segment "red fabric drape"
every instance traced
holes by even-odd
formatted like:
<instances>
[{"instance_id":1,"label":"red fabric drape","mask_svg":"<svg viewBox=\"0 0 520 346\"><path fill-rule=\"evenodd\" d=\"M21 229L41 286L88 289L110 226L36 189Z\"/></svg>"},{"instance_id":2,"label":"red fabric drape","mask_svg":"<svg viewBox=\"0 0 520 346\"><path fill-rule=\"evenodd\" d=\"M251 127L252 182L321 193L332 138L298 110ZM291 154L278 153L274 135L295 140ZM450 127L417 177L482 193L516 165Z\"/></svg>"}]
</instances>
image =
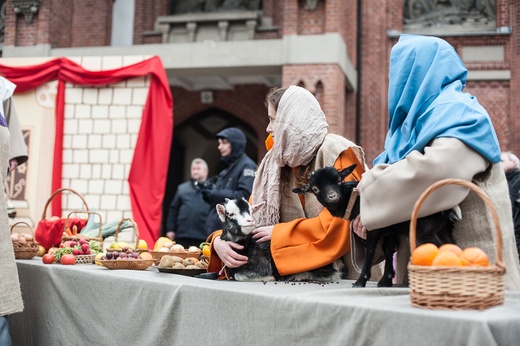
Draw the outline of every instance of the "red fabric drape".
<instances>
[{"instance_id":1,"label":"red fabric drape","mask_svg":"<svg viewBox=\"0 0 520 346\"><path fill-rule=\"evenodd\" d=\"M18 67L0 65L0 74L17 85L16 92L25 92L49 81L59 80L56 110L56 134L54 152L52 186L53 192L61 187L62 175L63 131L65 91L65 82L81 85L104 85L116 83L131 78L148 75L152 77L148 96L143 112L142 121L128 178L133 217L139 228L140 238L153 245L159 235L162 213L162 203L165 189L173 128L173 101L167 77L160 58L156 56L147 60L128 66L112 70L98 71L89 71L69 59L63 58L54 59L39 65ZM61 198L52 205L52 215L62 215Z\"/></svg>"}]
</instances>

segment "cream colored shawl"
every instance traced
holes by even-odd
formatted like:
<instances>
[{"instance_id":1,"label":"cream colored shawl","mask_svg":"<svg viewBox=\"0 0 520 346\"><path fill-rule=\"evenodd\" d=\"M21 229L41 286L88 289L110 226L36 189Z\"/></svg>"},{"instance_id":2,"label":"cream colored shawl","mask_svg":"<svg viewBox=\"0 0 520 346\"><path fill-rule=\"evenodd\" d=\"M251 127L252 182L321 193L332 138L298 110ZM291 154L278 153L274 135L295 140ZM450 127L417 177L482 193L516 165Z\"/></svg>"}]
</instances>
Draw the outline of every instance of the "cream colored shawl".
<instances>
[{"instance_id":1,"label":"cream colored shawl","mask_svg":"<svg viewBox=\"0 0 520 346\"><path fill-rule=\"evenodd\" d=\"M273 134L274 144L271 150L266 154L257 171L252 193L253 215L257 226L273 225L279 222L280 216L280 180L281 168L285 166L296 167L308 164L313 159L328 133L328 126L325 115L315 97L306 89L296 86L290 86L285 92L280 101L273 126Z\"/></svg>"}]
</instances>

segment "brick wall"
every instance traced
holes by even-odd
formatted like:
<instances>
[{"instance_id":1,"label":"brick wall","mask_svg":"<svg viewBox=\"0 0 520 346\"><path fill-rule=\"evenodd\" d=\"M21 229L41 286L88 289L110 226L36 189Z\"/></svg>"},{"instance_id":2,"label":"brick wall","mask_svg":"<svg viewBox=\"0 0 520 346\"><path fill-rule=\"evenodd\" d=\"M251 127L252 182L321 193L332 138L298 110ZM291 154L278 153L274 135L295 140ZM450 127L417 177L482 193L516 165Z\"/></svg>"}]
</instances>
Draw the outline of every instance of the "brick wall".
<instances>
[{"instance_id":1,"label":"brick wall","mask_svg":"<svg viewBox=\"0 0 520 346\"><path fill-rule=\"evenodd\" d=\"M351 102L346 103L345 92L345 78L338 65L287 65L283 67L282 78L282 85L286 86L291 85L299 85L311 91L317 98L327 118L330 132L343 135L352 134L352 127L347 124L345 120L345 113L354 113L354 106Z\"/></svg>"},{"instance_id":2,"label":"brick wall","mask_svg":"<svg viewBox=\"0 0 520 346\"><path fill-rule=\"evenodd\" d=\"M144 32L153 31L155 22L157 16L164 16L169 14L170 8L170 0L154 0L150 6L150 0L135 0L134 32L134 36L133 40L134 44L148 44L161 43L161 35L155 36L144 36Z\"/></svg>"},{"instance_id":3,"label":"brick wall","mask_svg":"<svg viewBox=\"0 0 520 346\"><path fill-rule=\"evenodd\" d=\"M313 11L306 9L304 5L305 1L299 1L297 16L298 16L297 23L297 31L298 35L321 34L325 33L326 24L329 18L327 18L325 10L325 3L322 1L318 2L316 9Z\"/></svg>"},{"instance_id":4,"label":"brick wall","mask_svg":"<svg viewBox=\"0 0 520 346\"><path fill-rule=\"evenodd\" d=\"M107 46L111 44L111 30L113 3L113 0L74 0L74 8L72 22L73 28L70 32L72 35L71 47ZM96 27L96 30L91 29Z\"/></svg>"},{"instance_id":5,"label":"brick wall","mask_svg":"<svg viewBox=\"0 0 520 346\"><path fill-rule=\"evenodd\" d=\"M326 1L327 8L326 12L328 17L326 25L326 32L339 32L348 47L347 52L350 59L355 66L357 66L358 19L358 5L357 0L338 0L334 1Z\"/></svg>"},{"instance_id":6,"label":"brick wall","mask_svg":"<svg viewBox=\"0 0 520 346\"><path fill-rule=\"evenodd\" d=\"M22 14L15 14L9 0L7 0L6 5L5 30L4 43L5 46L26 46L38 44L45 44L49 43L48 24L48 16L49 10L42 6L38 14L34 16L31 24L26 23L25 18Z\"/></svg>"},{"instance_id":7,"label":"brick wall","mask_svg":"<svg viewBox=\"0 0 520 346\"><path fill-rule=\"evenodd\" d=\"M103 87L88 87L66 84L66 97L64 131L63 172L62 186L71 188L81 193L87 201L90 207L100 212L104 220L112 221L127 217L132 217L128 185L127 180L133 156L134 149L140 126L143 108L146 101L150 81L148 77L139 77ZM141 57L86 57L76 61L85 68L91 70L104 70L125 66L145 59ZM77 208L82 208L82 204L78 197L68 193L63 199L64 213Z\"/></svg>"},{"instance_id":8,"label":"brick wall","mask_svg":"<svg viewBox=\"0 0 520 346\"><path fill-rule=\"evenodd\" d=\"M512 133L509 137L509 141L508 146L504 146L502 150L511 150L520 155L520 96L519 98L520 92L520 5L515 6L511 5L507 14L511 21L508 23L512 28L511 42L509 51L510 57L509 65L511 70L510 92L508 96L509 102L509 109L507 110L508 128L510 128Z\"/></svg>"},{"instance_id":9,"label":"brick wall","mask_svg":"<svg viewBox=\"0 0 520 346\"><path fill-rule=\"evenodd\" d=\"M6 21L4 45L9 46L28 46L40 44L48 44L56 48L71 47L103 46L110 45L113 0L72 0L68 1L54 0L42 1L38 12L31 24L26 23L24 16L15 14L8 0L6 8Z\"/></svg>"},{"instance_id":10,"label":"brick wall","mask_svg":"<svg viewBox=\"0 0 520 346\"><path fill-rule=\"evenodd\" d=\"M73 35L71 35L73 24L74 1L58 2L54 0L50 2L53 4L52 11L52 17L49 24L49 33L50 31L49 41L54 48L62 48L71 47ZM51 10L48 6L44 6L44 12L47 16L51 14ZM43 20L41 16L39 20Z\"/></svg>"},{"instance_id":11,"label":"brick wall","mask_svg":"<svg viewBox=\"0 0 520 346\"><path fill-rule=\"evenodd\" d=\"M498 136L502 148L506 149L513 146L512 139L514 136L514 131L511 131L510 125L509 108L509 101L510 85L509 81L504 82L488 81L472 81L467 84L465 90L476 96L478 100L486 109L489 113Z\"/></svg>"},{"instance_id":12,"label":"brick wall","mask_svg":"<svg viewBox=\"0 0 520 346\"><path fill-rule=\"evenodd\" d=\"M402 6L395 1L394 6L386 7L387 1L379 1L369 0L362 3L363 18L362 23L362 38L361 47L362 53L360 65L361 69L357 72L361 85L360 91L362 96L360 101L361 115L361 132L357 142L364 147L368 163L380 153L384 146L384 137L386 133L388 120L386 107L387 99L387 90L388 60L391 44L385 32L389 27L385 20L388 11L388 17L398 16L402 11Z\"/></svg>"}]
</instances>

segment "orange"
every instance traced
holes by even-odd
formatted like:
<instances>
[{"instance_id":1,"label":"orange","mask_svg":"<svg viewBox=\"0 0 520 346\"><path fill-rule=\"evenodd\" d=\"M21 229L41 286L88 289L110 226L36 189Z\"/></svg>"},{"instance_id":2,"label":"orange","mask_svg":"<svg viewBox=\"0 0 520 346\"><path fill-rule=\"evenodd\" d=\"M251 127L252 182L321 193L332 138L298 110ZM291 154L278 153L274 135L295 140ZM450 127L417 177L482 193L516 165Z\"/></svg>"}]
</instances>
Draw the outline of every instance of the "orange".
<instances>
[{"instance_id":1,"label":"orange","mask_svg":"<svg viewBox=\"0 0 520 346\"><path fill-rule=\"evenodd\" d=\"M479 248L475 247L468 247L470 248L465 248L459 256L462 262L462 265L467 266L489 266L489 259L487 255L484 251Z\"/></svg>"},{"instance_id":2,"label":"orange","mask_svg":"<svg viewBox=\"0 0 520 346\"><path fill-rule=\"evenodd\" d=\"M437 246L432 243L426 243L417 247L413 252L411 256L411 263L414 265L422 265L427 266L431 265L433 260L437 255L439 251Z\"/></svg>"},{"instance_id":3,"label":"orange","mask_svg":"<svg viewBox=\"0 0 520 346\"><path fill-rule=\"evenodd\" d=\"M457 255L460 256L461 252L462 254L462 249L458 246L457 245L448 243L449 244L445 244L439 247L439 253L441 252L448 251L452 252Z\"/></svg>"},{"instance_id":4,"label":"orange","mask_svg":"<svg viewBox=\"0 0 520 346\"><path fill-rule=\"evenodd\" d=\"M461 266L462 264L461 260L458 255L450 251L442 251L444 252L439 252L438 254L432 262L431 266L446 266L450 267L457 266Z\"/></svg>"}]
</instances>

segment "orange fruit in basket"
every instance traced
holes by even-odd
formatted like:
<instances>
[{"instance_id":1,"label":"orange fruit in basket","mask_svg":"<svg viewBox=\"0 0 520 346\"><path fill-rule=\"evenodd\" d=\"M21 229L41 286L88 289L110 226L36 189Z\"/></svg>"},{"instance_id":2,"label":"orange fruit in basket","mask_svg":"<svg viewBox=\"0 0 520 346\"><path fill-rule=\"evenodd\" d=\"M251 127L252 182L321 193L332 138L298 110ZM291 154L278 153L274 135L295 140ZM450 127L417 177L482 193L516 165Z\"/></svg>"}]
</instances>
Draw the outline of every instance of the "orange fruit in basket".
<instances>
[{"instance_id":1,"label":"orange fruit in basket","mask_svg":"<svg viewBox=\"0 0 520 346\"><path fill-rule=\"evenodd\" d=\"M488 266L490 265L488 256L484 251L477 247L468 247L470 248L465 248L459 256L463 266Z\"/></svg>"},{"instance_id":2,"label":"orange fruit in basket","mask_svg":"<svg viewBox=\"0 0 520 346\"><path fill-rule=\"evenodd\" d=\"M438 247L432 243L426 243L417 247L413 252L411 256L411 263L414 265L419 265L428 266L432 264L432 262L437 255L439 251Z\"/></svg>"},{"instance_id":3,"label":"orange fruit in basket","mask_svg":"<svg viewBox=\"0 0 520 346\"><path fill-rule=\"evenodd\" d=\"M461 266L462 264L461 260L458 255L450 251L442 251L444 252L439 252L432 262L431 266L445 266L450 267L457 266Z\"/></svg>"},{"instance_id":4,"label":"orange fruit in basket","mask_svg":"<svg viewBox=\"0 0 520 346\"><path fill-rule=\"evenodd\" d=\"M458 246L454 244L447 243L439 247L439 253L446 251L448 251L452 252L458 256L462 253L462 249Z\"/></svg>"}]
</instances>

